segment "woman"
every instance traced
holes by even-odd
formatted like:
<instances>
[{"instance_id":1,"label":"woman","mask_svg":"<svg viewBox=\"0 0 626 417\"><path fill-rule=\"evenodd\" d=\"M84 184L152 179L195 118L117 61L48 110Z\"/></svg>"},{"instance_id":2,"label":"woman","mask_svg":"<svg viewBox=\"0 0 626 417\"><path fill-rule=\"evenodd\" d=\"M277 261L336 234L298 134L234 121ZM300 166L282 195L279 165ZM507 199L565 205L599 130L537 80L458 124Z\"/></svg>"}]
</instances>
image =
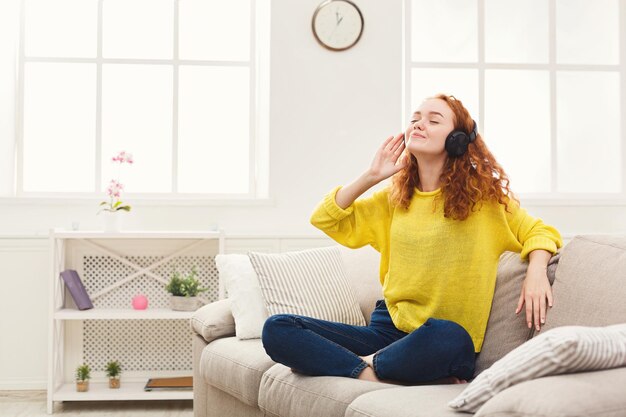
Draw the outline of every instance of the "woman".
<instances>
[{"instance_id":1,"label":"woman","mask_svg":"<svg viewBox=\"0 0 626 417\"><path fill-rule=\"evenodd\" d=\"M336 375L376 381L388 381L406 384L429 383L464 383L473 376L476 355L481 349L491 306L499 257L505 251L517 251L529 264L515 313L519 315L524 305L529 329L534 324L537 330L545 323L546 305L553 306L551 289L547 276L547 262L562 244L559 231L526 213L510 191L508 178L486 146L466 108L454 96L438 95L425 100L414 114L405 132L388 138L379 149L369 169L350 185L335 187L312 213L311 222L340 244L354 249L370 244L381 253L380 275L384 299L377 302L369 326L352 326L293 315L271 316L265 324L262 337L266 351L273 360L287 365L295 371L311 375ZM368 198L357 200L367 189L392 176L392 184Z\"/></svg>"}]
</instances>

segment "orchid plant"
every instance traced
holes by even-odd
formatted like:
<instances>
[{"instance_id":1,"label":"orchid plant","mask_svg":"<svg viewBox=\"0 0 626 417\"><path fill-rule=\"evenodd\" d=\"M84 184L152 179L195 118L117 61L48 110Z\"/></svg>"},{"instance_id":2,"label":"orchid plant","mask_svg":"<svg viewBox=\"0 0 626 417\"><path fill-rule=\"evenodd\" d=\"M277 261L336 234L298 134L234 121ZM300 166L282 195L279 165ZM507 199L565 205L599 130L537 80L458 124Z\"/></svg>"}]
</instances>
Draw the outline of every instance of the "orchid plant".
<instances>
[{"instance_id":1,"label":"orchid plant","mask_svg":"<svg viewBox=\"0 0 626 417\"><path fill-rule=\"evenodd\" d=\"M98 214L102 211L115 212L120 210L131 211L131 205L124 205L120 199L121 193L124 187L119 181L119 169L118 171L118 179L112 179L109 184L106 191L111 200L107 201L100 202L100 207L102 207ZM134 163L132 154L122 151L117 154L119 155L113 157L111 161L120 165L127 163L132 165Z\"/></svg>"}]
</instances>

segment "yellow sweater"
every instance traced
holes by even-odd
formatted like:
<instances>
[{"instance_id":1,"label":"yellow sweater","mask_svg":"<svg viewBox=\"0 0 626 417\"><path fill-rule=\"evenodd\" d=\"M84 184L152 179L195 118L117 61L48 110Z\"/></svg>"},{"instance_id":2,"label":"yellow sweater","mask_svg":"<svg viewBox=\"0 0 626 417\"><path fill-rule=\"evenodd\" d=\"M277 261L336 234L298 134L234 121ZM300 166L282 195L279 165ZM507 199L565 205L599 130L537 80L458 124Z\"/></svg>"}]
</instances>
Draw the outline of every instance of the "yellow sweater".
<instances>
[{"instance_id":1,"label":"yellow sweater","mask_svg":"<svg viewBox=\"0 0 626 417\"><path fill-rule=\"evenodd\" d=\"M342 245L356 249L368 244L381 253L380 275L385 301L396 328L408 333L421 326L430 317L454 321L464 327L472 337L476 353L481 350L494 292L499 257L505 251L520 252L524 261L532 250L541 249L554 253L562 244L561 236L556 229L531 216L513 200L508 213L503 205L493 202L484 202L479 211L472 212L467 219L462 221L445 218L443 214L443 196L439 198L433 213L433 200L442 191L422 192L416 189L408 210L392 206L388 199L390 190L389 186L367 198L358 199L344 210L337 205L335 196L341 185L326 195L311 216L311 223ZM511 314L515 314L515 305L511 305Z\"/></svg>"}]
</instances>

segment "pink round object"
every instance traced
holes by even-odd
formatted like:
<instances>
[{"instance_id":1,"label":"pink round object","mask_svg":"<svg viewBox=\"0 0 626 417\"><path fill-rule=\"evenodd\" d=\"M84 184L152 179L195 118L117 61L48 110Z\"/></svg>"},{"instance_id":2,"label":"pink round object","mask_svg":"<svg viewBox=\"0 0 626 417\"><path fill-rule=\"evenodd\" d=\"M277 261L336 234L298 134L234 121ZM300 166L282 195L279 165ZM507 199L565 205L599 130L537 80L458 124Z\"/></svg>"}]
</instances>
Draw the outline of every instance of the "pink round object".
<instances>
[{"instance_id":1,"label":"pink round object","mask_svg":"<svg viewBox=\"0 0 626 417\"><path fill-rule=\"evenodd\" d=\"M138 295L132 298L132 305L135 310L144 310L147 308L148 304L148 300L146 296L142 295Z\"/></svg>"}]
</instances>

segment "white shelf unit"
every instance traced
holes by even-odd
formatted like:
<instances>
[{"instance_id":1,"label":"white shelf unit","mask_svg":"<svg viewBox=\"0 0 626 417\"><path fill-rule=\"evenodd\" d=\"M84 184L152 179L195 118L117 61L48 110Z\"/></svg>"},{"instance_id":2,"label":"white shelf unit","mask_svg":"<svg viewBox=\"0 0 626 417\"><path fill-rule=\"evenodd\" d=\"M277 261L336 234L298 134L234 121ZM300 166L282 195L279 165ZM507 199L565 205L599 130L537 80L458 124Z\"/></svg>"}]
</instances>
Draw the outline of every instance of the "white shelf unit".
<instances>
[{"instance_id":1,"label":"white shelf unit","mask_svg":"<svg viewBox=\"0 0 626 417\"><path fill-rule=\"evenodd\" d=\"M95 231L69 231L52 229L49 236L50 252L49 318L47 411L51 415L56 401L162 400L167 399L193 399L193 391L143 391L147 378L189 375L192 368L184 369L186 363L191 364L191 338L188 321L193 312L174 311L168 308L168 296L163 288L169 280L168 272L173 268L188 271L190 264L200 264L199 279L212 290L200 297L203 302L210 302L224 297L224 292L214 265L214 256L224 252L224 231L191 232L159 231L106 233ZM112 353L121 353L127 357L126 364L122 361L122 383L120 389L109 389L103 370L92 367L92 377L89 392L76 392L73 372L77 365L88 361L87 357L101 364L106 360L118 360ZM93 309L81 311L76 308L59 275L65 269L76 269L85 285L94 305ZM133 310L130 305L132 295L148 292L149 305L146 310ZM169 352L173 365L167 365L158 359L161 351ZM188 348L188 357L181 361L177 356L186 356L183 350ZM160 352L143 352L150 347ZM151 334L165 329L165 334ZM148 340L141 339L141 334L146 334ZM185 331L190 336L187 342Z\"/></svg>"}]
</instances>

